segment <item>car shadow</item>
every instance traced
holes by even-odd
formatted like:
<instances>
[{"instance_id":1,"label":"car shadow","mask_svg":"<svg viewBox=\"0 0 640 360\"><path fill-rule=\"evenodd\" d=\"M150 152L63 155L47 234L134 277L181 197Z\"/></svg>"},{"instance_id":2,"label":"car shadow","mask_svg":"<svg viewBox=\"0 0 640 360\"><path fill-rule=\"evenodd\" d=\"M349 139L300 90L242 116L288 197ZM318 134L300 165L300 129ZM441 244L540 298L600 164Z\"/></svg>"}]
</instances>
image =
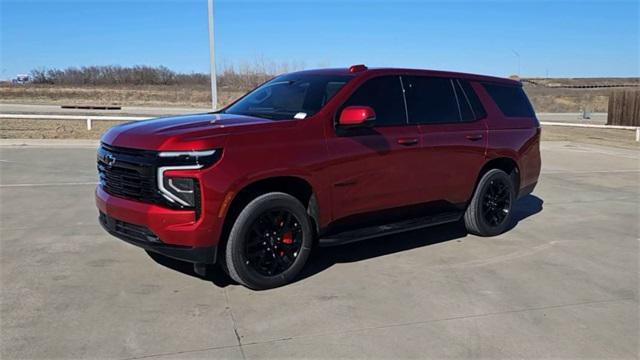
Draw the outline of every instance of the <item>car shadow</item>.
<instances>
[{"instance_id":1,"label":"car shadow","mask_svg":"<svg viewBox=\"0 0 640 360\"><path fill-rule=\"evenodd\" d=\"M312 253L306 266L295 282L308 278L325 270L336 264L356 262L422 247L454 240L459 241L468 235L463 220L456 222L393 235L385 236L360 242L332 247L317 247ZM219 287L224 287L236 283L216 266L210 266L207 270L207 277L202 277L194 272L192 263L184 262L153 253L148 252L151 258L159 264L179 272L208 281ZM544 201L535 195L528 195L517 201L513 209L514 217L509 230L513 229L520 222L542 211Z\"/></svg>"},{"instance_id":2,"label":"car shadow","mask_svg":"<svg viewBox=\"0 0 640 360\"><path fill-rule=\"evenodd\" d=\"M199 274L195 273L193 264L175 259L159 254L153 252L147 251L147 254L158 264L168 268L182 273L189 276L211 282L215 285L222 288L232 284L236 284L227 274L218 267L214 265L207 267L206 277L199 276Z\"/></svg>"}]
</instances>

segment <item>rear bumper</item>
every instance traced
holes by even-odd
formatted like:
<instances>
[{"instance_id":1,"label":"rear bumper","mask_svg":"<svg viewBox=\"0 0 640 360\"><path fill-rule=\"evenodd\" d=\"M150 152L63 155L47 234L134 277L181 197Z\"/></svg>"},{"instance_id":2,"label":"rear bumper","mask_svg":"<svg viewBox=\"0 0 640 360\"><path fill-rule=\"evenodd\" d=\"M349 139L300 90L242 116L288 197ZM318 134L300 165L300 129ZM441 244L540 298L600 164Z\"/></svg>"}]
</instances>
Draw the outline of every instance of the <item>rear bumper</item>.
<instances>
[{"instance_id":1,"label":"rear bumper","mask_svg":"<svg viewBox=\"0 0 640 360\"><path fill-rule=\"evenodd\" d=\"M109 195L99 185L96 190L96 204L100 212L100 223L109 233L129 243L157 253L177 259L197 263L214 263L216 259L217 238L214 233L214 226L203 221L207 214L202 214L198 220L195 211L188 210L175 210L156 205L134 201Z\"/></svg>"}]
</instances>

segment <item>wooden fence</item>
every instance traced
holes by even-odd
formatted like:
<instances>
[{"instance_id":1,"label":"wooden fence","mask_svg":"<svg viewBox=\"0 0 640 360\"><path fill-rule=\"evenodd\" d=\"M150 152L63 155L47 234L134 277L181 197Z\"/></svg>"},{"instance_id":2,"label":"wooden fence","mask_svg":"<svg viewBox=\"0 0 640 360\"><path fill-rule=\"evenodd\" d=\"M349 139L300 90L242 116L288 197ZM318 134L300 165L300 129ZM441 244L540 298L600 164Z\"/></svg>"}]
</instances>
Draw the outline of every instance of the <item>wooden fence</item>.
<instances>
[{"instance_id":1,"label":"wooden fence","mask_svg":"<svg viewBox=\"0 0 640 360\"><path fill-rule=\"evenodd\" d=\"M622 91L613 91L609 97L607 125L638 126L640 126L640 91L636 90L626 90Z\"/></svg>"}]
</instances>

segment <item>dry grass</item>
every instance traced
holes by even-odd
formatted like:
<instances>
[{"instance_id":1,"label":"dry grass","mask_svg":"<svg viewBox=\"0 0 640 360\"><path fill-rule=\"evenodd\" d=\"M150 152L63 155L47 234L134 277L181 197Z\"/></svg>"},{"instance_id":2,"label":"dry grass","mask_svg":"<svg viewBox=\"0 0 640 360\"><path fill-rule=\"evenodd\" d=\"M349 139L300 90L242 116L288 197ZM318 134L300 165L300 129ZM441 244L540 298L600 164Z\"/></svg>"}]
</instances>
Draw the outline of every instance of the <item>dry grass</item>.
<instances>
[{"instance_id":1,"label":"dry grass","mask_svg":"<svg viewBox=\"0 0 640 360\"><path fill-rule=\"evenodd\" d=\"M59 105L78 104L135 106L162 106L205 107L210 104L210 88L203 84L175 85L82 86L54 85L42 85L32 84L17 86L3 83L0 87L0 102L30 104L50 104ZM606 112L608 107L608 97L612 89L579 89L546 87L525 82L524 87L537 112L577 112L585 109L594 112ZM630 84L637 83L638 79L613 79L534 79L538 84L561 85L606 84ZM219 88L219 100L224 106L249 91L249 87L234 86Z\"/></svg>"},{"instance_id":2,"label":"dry grass","mask_svg":"<svg viewBox=\"0 0 640 360\"><path fill-rule=\"evenodd\" d=\"M638 78L532 78L523 80L524 88L531 100L537 112L577 112L583 110L587 110L593 112L608 112L608 97L615 88L563 88L560 86L592 86L596 85L601 86L605 85L628 86L638 86L640 83Z\"/></svg>"},{"instance_id":3,"label":"dry grass","mask_svg":"<svg viewBox=\"0 0 640 360\"><path fill-rule=\"evenodd\" d=\"M125 122L115 121L94 121L92 124L92 130L87 130L85 122L73 120L35 120L13 119L0 119L0 139L99 139L104 132L111 127Z\"/></svg>"},{"instance_id":4,"label":"dry grass","mask_svg":"<svg viewBox=\"0 0 640 360\"><path fill-rule=\"evenodd\" d=\"M19 86L3 84L0 88L0 101L7 103L64 105L73 104L109 105L132 106L169 106L206 107L211 103L210 88L206 86L183 86L173 85L169 86L157 85L118 87L88 86L79 87L75 86L38 85L31 84ZM242 95L247 91L220 89L219 94L219 103L228 104Z\"/></svg>"},{"instance_id":5,"label":"dry grass","mask_svg":"<svg viewBox=\"0 0 640 360\"><path fill-rule=\"evenodd\" d=\"M607 112L608 108L608 98L611 90L601 89L574 89L556 88L534 87L525 84L524 88L534 107L537 112L578 112L582 110L587 110L593 112Z\"/></svg>"}]
</instances>

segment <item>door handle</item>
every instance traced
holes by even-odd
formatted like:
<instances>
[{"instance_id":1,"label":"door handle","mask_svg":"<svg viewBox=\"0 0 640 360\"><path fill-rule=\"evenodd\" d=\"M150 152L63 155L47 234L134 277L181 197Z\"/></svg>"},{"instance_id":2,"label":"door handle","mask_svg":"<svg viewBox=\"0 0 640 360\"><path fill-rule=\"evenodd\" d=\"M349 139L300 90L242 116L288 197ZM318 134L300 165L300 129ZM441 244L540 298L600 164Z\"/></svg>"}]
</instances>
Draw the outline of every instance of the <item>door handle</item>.
<instances>
[{"instance_id":1,"label":"door handle","mask_svg":"<svg viewBox=\"0 0 640 360\"><path fill-rule=\"evenodd\" d=\"M418 139L416 138L405 138L401 139L399 139L398 138L397 143L404 146L410 146L417 145L418 143Z\"/></svg>"},{"instance_id":2,"label":"door handle","mask_svg":"<svg viewBox=\"0 0 640 360\"><path fill-rule=\"evenodd\" d=\"M474 135L469 135L465 136L466 138L467 139L473 141L481 140L483 137L483 135L481 134L472 134Z\"/></svg>"}]
</instances>

